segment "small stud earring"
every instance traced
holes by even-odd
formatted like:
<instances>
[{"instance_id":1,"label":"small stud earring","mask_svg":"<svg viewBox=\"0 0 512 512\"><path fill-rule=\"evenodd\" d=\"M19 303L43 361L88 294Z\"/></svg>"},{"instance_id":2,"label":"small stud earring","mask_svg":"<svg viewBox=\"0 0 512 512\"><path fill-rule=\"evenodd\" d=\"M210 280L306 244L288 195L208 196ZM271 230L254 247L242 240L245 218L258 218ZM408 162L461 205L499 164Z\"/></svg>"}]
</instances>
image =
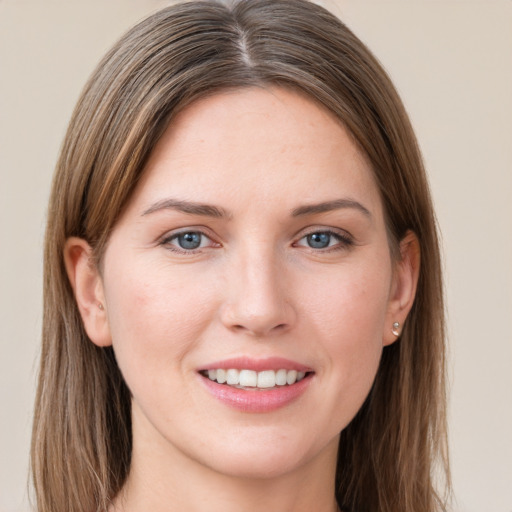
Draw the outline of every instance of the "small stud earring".
<instances>
[{"instance_id":1,"label":"small stud earring","mask_svg":"<svg viewBox=\"0 0 512 512\"><path fill-rule=\"evenodd\" d=\"M400 323L398 322L394 322L392 326L392 331L393 335L398 336L400 335L399 331Z\"/></svg>"},{"instance_id":2,"label":"small stud earring","mask_svg":"<svg viewBox=\"0 0 512 512\"><path fill-rule=\"evenodd\" d=\"M104 306L100 303L98 303L98 308L102 311L104 310Z\"/></svg>"}]
</instances>

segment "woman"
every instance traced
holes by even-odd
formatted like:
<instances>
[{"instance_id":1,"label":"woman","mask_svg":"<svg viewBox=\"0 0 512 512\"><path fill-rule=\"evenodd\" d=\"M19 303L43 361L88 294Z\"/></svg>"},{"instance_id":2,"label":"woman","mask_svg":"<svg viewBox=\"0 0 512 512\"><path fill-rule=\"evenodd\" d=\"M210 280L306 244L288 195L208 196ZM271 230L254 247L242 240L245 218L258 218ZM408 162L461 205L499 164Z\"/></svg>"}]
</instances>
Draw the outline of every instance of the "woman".
<instances>
[{"instance_id":1,"label":"woman","mask_svg":"<svg viewBox=\"0 0 512 512\"><path fill-rule=\"evenodd\" d=\"M235 510L324 511L433 511L445 509L432 481L436 462L448 476L445 440L443 297L435 221L419 151L404 108L386 74L365 47L342 23L318 6L304 1L250 0L227 7L217 2L193 2L164 9L130 30L105 57L87 84L72 118L57 167L49 211L45 258L45 308L42 359L32 446L33 471L39 511Z\"/></svg>"}]
</instances>

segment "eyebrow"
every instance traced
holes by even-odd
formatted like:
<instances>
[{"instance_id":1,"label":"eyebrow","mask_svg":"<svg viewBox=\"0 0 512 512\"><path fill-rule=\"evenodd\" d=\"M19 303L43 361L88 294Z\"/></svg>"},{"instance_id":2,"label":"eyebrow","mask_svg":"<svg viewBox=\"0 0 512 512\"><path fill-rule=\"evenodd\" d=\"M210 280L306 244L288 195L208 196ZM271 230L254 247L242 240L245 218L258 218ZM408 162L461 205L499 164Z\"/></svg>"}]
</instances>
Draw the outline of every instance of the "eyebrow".
<instances>
[{"instance_id":1,"label":"eyebrow","mask_svg":"<svg viewBox=\"0 0 512 512\"><path fill-rule=\"evenodd\" d=\"M211 217L216 218L231 218L231 214L222 208L214 205L189 201L168 198L156 202L143 212L142 216L148 215L155 212L168 209L176 210L187 214ZM372 217L370 211L359 202L349 199L337 199L320 203L300 206L292 210L292 216L295 217L324 213L340 209L356 209L368 217Z\"/></svg>"},{"instance_id":2,"label":"eyebrow","mask_svg":"<svg viewBox=\"0 0 512 512\"><path fill-rule=\"evenodd\" d=\"M194 202L168 198L163 200L162 200L155 203L142 213L143 216L148 215L157 211L169 209L176 210L187 214L211 217L216 218L225 218L230 217L227 211L219 207L213 205Z\"/></svg>"},{"instance_id":3,"label":"eyebrow","mask_svg":"<svg viewBox=\"0 0 512 512\"><path fill-rule=\"evenodd\" d=\"M371 219L372 216L369 210L359 202L349 199L337 199L316 204L306 205L295 208L292 212L292 216L295 217L306 215L316 214L328 212L340 209L354 209L359 211Z\"/></svg>"}]
</instances>

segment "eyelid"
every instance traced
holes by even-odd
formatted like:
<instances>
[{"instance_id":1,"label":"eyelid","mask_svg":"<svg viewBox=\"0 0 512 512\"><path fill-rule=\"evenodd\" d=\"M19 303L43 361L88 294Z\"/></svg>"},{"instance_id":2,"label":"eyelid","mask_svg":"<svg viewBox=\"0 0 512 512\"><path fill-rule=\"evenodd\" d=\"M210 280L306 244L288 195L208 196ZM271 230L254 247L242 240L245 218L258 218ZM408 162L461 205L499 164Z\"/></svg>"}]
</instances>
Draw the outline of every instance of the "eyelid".
<instances>
[{"instance_id":1,"label":"eyelid","mask_svg":"<svg viewBox=\"0 0 512 512\"><path fill-rule=\"evenodd\" d=\"M311 226L302 231L297 235L296 240L293 244L294 246L305 247L316 252L328 252L331 250L343 249L355 245L355 239L349 232L343 229L329 226ZM308 236L316 233L327 233L339 239L339 243L333 246L329 246L325 248L317 249L303 245L298 245L299 242Z\"/></svg>"},{"instance_id":2,"label":"eyelid","mask_svg":"<svg viewBox=\"0 0 512 512\"><path fill-rule=\"evenodd\" d=\"M338 236L349 239L354 239L353 235L345 229L340 228L332 226L320 225L314 225L301 229L297 234L295 239L299 239L314 233L331 233Z\"/></svg>"},{"instance_id":3,"label":"eyelid","mask_svg":"<svg viewBox=\"0 0 512 512\"><path fill-rule=\"evenodd\" d=\"M212 235L210 230L204 227L196 226L187 226L182 228L178 228L167 232L158 239L158 244L164 246L174 252L184 254L193 254L212 247L219 247L222 245L214 239L217 238ZM196 249L184 249L171 243L172 241L177 239L181 235L186 234L187 233L197 233L206 238L212 243L208 246L200 247Z\"/></svg>"},{"instance_id":4,"label":"eyelid","mask_svg":"<svg viewBox=\"0 0 512 512\"><path fill-rule=\"evenodd\" d=\"M167 232L158 239L158 245L166 246L170 250L177 253L188 254L195 254L203 250L211 248L221 247L221 243L217 241L217 237L209 229L204 226L187 226L175 229ZM355 239L349 232L344 229L328 226L317 226L308 227L300 231L295 237L292 246L299 247L304 247L315 252L327 252L346 248L355 245ZM195 249L184 249L171 243L181 235L187 233L197 233L209 240L210 244L206 246ZM317 249L306 245L298 244L301 240L314 233L326 233L331 235L339 240L337 244L323 248Z\"/></svg>"}]
</instances>

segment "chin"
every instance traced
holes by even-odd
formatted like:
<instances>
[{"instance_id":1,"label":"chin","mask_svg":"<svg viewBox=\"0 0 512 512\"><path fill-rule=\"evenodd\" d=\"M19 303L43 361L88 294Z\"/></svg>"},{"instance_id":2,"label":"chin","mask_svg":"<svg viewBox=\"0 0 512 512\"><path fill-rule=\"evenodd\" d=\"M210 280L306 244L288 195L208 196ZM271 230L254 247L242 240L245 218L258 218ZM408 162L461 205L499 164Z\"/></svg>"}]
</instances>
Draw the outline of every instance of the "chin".
<instances>
[{"instance_id":1,"label":"chin","mask_svg":"<svg viewBox=\"0 0 512 512\"><path fill-rule=\"evenodd\" d=\"M227 442L211 445L207 453L198 454L199 462L217 473L227 476L245 479L273 479L285 476L316 463L325 468L331 464L326 464L326 460L336 460L339 435L331 439L319 440L317 436L313 436L309 439L291 435L283 435L281 430L270 429L272 431L260 432L246 432L238 437L235 432Z\"/></svg>"},{"instance_id":2,"label":"chin","mask_svg":"<svg viewBox=\"0 0 512 512\"><path fill-rule=\"evenodd\" d=\"M287 453L281 449L273 445L263 450L261 449L243 453L234 453L226 454L219 460L215 460L209 467L216 472L227 476L250 480L277 479L298 470L307 463L307 458L297 453Z\"/></svg>"}]
</instances>

